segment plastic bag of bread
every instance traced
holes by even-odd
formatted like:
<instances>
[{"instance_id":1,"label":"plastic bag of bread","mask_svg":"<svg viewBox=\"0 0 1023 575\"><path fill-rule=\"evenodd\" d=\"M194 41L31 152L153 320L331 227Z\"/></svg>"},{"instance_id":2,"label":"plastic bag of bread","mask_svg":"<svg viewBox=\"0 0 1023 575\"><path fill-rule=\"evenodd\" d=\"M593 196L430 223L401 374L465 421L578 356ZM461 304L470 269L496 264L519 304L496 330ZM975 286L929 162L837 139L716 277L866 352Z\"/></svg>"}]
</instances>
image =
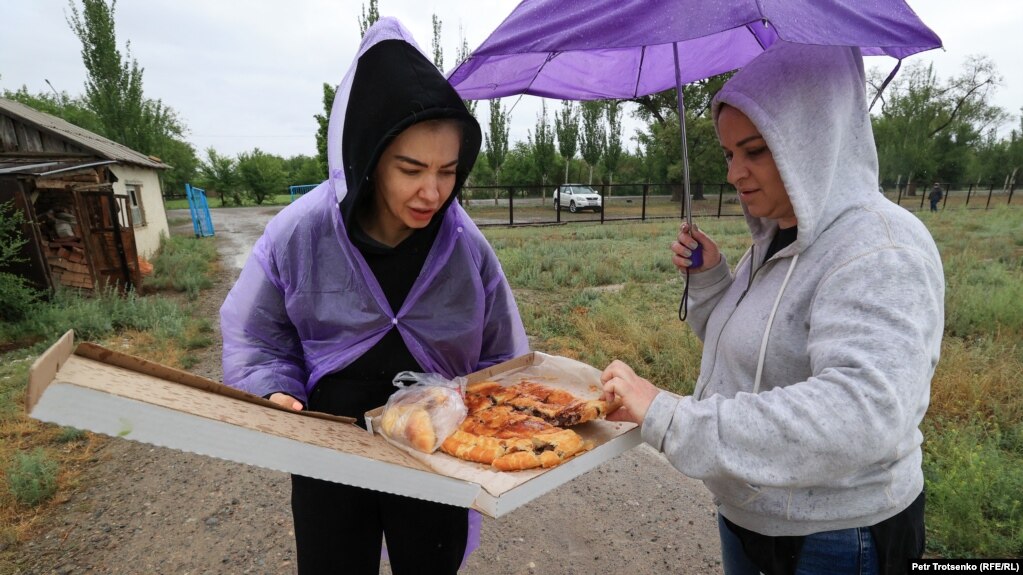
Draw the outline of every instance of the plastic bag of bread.
<instances>
[{"instance_id":1,"label":"plastic bag of bread","mask_svg":"<svg viewBox=\"0 0 1023 575\"><path fill-rule=\"evenodd\" d=\"M390 396L380 416L379 427L381 433L390 440L425 453L432 453L456 430L468 413L463 398L466 378L447 379L440 375L409 372L401 372L394 379L394 384L401 389Z\"/></svg>"}]
</instances>

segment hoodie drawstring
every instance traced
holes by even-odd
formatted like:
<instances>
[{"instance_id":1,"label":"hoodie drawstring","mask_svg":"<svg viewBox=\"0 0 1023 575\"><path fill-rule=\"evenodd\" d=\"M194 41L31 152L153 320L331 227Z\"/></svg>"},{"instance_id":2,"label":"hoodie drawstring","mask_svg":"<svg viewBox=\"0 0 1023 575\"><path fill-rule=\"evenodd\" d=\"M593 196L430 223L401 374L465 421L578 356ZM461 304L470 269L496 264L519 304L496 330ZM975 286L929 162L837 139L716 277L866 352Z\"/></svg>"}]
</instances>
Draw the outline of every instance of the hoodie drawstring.
<instances>
[{"instance_id":1,"label":"hoodie drawstring","mask_svg":"<svg viewBox=\"0 0 1023 575\"><path fill-rule=\"evenodd\" d=\"M799 254L796 254L792 259L790 266L786 274L775 301L767 321L761 344L757 366L754 385L752 393L758 393L761 381L764 363L766 358L766 351L770 333L776 313L788 282L798 260Z\"/></svg>"}]
</instances>

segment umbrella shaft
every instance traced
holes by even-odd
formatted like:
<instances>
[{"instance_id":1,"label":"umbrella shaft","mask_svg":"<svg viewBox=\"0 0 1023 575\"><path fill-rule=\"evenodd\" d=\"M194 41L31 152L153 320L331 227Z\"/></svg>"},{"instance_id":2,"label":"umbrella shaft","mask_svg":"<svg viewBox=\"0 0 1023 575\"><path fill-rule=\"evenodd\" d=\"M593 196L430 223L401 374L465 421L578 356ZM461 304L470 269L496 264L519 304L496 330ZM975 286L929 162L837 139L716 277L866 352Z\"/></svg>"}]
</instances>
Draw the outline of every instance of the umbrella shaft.
<instances>
[{"instance_id":1,"label":"umbrella shaft","mask_svg":"<svg viewBox=\"0 0 1023 575\"><path fill-rule=\"evenodd\" d=\"M691 201L689 169L686 129L684 111L684 102L679 61L678 47L677 43L673 43L673 50L677 96L677 102L680 130L681 147L683 167L683 201L685 221L692 229Z\"/></svg>"}]
</instances>

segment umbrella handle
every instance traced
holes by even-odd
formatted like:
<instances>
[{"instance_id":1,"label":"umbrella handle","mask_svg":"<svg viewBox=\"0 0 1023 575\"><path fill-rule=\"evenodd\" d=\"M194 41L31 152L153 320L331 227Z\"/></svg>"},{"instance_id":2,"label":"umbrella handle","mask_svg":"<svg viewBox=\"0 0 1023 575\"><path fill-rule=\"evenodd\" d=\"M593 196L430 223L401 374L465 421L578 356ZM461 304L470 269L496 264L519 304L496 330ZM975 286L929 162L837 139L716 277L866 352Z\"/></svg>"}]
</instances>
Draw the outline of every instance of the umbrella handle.
<instances>
[{"instance_id":1,"label":"umbrella handle","mask_svg":"<svg viewBox=\"0 0 1023 575\"><path fill-rule=\"evenodd\" d=\"M703 253L702 246L698 242L698 246L694 249L691 250L691 254L689 257L691 263L689 267L695 269L700 268L703 266Z\"/></svg>"}]
</instances>

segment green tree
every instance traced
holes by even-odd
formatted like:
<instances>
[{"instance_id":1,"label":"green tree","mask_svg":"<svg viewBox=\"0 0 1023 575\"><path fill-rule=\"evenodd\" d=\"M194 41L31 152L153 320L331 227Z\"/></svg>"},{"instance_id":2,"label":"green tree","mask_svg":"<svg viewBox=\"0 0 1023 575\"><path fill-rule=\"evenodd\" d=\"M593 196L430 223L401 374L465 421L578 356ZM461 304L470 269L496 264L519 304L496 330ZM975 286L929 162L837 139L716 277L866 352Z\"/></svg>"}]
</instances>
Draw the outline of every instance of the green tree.
<instances>
[{"instance_id":1,"label":"green tree","mask_svg":"<svg viewBox=\"0 0 1023 575\"><path fill-rule=\"evenodd\" d=\"M103 127L97 115L92 111L81 97L72 98L65 92L51 94L47 93L30 94L24 85L16 91L4 90L2 97L19 102L34 109L54 116L87 130L97 133L102 133Z\"/></svg>"},{"instance_id":2,"label":"green tree","mask_svg":"<svg viewBox=\"0 0 1023 575\"><path fill-rule=\"evenodd\" d=\"M360 36L364 36L367 30L378 21L380 17L377 4L377 0L369 0L369 6L368 11L365 5L362 6L362 13L358 20L360 31Z\"/></svg>"},{"instance_id":3,"label":"green tree","mask_svg":"<svg viewBox=\"0 0 1023 575\"><path fill-rule=\"evenodd\" d=\"M586 101L581 103L580 152L589 169L588 183L592 184L594 166L599 162L606 146L606 129L604 121L605 104L601 101Z\"/></svg>"},{"instance_id":4,"label":"green tree","mask_svg":"<svg viewBox=\"0 0 1023 575\"><path fill-rule=\"evenodd\" d=\"M287 192L286 175L283 161L280 157L263 152L258 147L251 152L239 154L237 166L241 181L257 205L261 205L267 198Z\"/></svg>"},{"instance_id":5,"label":"green tree","mask_svg":"<svg viewBox=\"0 0 1023 575\"><path fill-rule=\"evenodd\" d=\"M317 181L322 181L328 177L329 167L329 161L327 155L328 148L327 139L329 124L329 120L336 92L336 88L325 82L322 88L323 90L322 101L324 113L314 115L318 125L316 136L317 159L320 165L321 175Z\"/></svg>"},{"instance_id":6,"label":"green tree","mask_svg":"<svg viewBox=\"0 0 1023 575\"><path fill-rule=\"evenodd\" d=\"M613 176L616 171L622 155L621 127L621 102L616 100L608 100L606 103L607 129L607 143L604 155L604 164L608 174L608 183L613 185Z\"/></svg>"},{"instance_id":7,"label":"green tree","mask_svg":"<svg viewBox=\"0 0 1023 575\"><path fill-rule=\"evenodd\" d=\"M925 180L962 181L975 150L983 144L983 135L989 128L1003 123L1007 117L1004 111L990 103L990 97L1001 81L994 64L987 57L970 57L960 75L941 82L932 67L919 62L912 63L890 84L882 95L880 111L872 119L882 179L909 181L909 193L914 195L916 182ZM872 72L868 81L875 93L880 85L880 72Z\"/></svg>"},{"instance_id":8,"label":"green tree","mask_svg":"<svg viewBox=\"0 0 1023 575\"><path fill-rule=\"evenodd\" d=\"M647 162L646 173L649 180L673 182L672 201L680 201L683 188L682 183L684 172L676 90L672 89L663 92L633 99L638 106L635 115L646 124L646 128L638 134L637 138ZM710 114L710 106L713 97L732 73L728 73L683 86L683 99L687 132L687 143L693 199L702 200L704 183L722 182L725 178L725 166Z\"/></svg>"},{"instance_id":9,"label":"green tree","mask_svg":"<svg viewBox=\"0 0 1023 575\"><path fill-rule=\"evenodd\" d=\"M165 195L175 192L179 194L183 192L185 184L194 180L198 172L199 160L192 145L182 140L174 139L168 139L161 147L160 159L171 167L162 172L160 176Z\"/></svg>"},{"instance_id":10,"label":"green tree","mask_svg":"<svg viewBox=\"0 0 1023 575\"><path fill-rule=\"evenodd\" d=\"M509 149L502 167L502 177L513 191L517 191L510 186L540 186L541 177L537 166L533 160L533 151L527 142L517 141ZM519 190L525 194L525 189Z\"/></svg>"},{"instance_id":11,"label":"green tree","mask_svg":"<svg viewBox=\"0 0 1023 575\"><path fill-rule=\"evenodd\" d=\"M38 298L38 293L24 277L8 271L16 269L16 265L24 262L25 258L21 256L21 250L27 242L22 233L22 228L25 223L23 212L10 202L0 203L0 318L6 322L18 321L27 317Z\"/></svg>"},{"instance_id":12,"label":"green tree","mask_svg":"<svg viewBox=\"0 0 1023 575\"><path fill-rule=\"evenodd\" d=\"M535 166L540 176L542 186L546 188L548 181L549 174L554 164L555 156L554 134L547 117L546 101L542 101L541 113L537 117L537 121L534 133L528 136L528 148L531 152L532 162Z\"/></svg>"},{"instance_id":13,"label":"green tree","mask_svg":"<svg viewBox=\"0 0 1023 575\"><path fill-rule=\"evenodd\" d=\"M213 147L206 149L206 160L201 162L199 166L199 182L208 194L217 194L221 200L221 206L226 206L229 199L237 206L242 205L243 201L240 184L240 176L237 170L237 161L231 157L219 155Z\"/></svg>"},{"instance_id":14,"label":"green tree","mask_svg":"<svg viewBox=\"0 0 1023 575\"><path fill-rule=\"evenodd\" d=\"M304 155L297 155L284 160L284 165L286 176L286 185L303 185L318 184L323 180L318 159L316 158Z\"/></svg>"},{"instance_id":15,"label":"green tree","mask_svg":"<svg viewBox=\"0 0 1023 575\"><path fill-rule=\"evenodd\" d=\"M456 66L461 64L467 60L471 55L462 27L459 26L460 45L456 57L457 59ZM473 100L463 100L470 114L474 116L476 113L477 101Z\"/></svg>"},{"instance_id":16,"label":"green tree","mask_svg":"<svg viewBox=\"0 0 1023 575\"><path fill-rule=\"evenodd\" d=\"M435 13L432 16L432 27L433 33L431 46L432 44L433 63L439 70L444 71L444 59L441 38L442 22Z\"/></svg>"},{"instance_id":17,"label":"green tree","mask_svg":"<svg viewBox=\"0 0 1023 575\"><path fill-rule=\"evenodd\" d=\"M510 120L510 115L503 110L499 99L491 99L490 104L490 112L489 131L484 136L484 148L486 157L491 168L496 174L496 183L500 184L501 169L508 151L508 139ZM495 204L497 198L495 194Z\"/></svg>"},{"instance_id":18,"label":"green tree","mask_svg":"<svg viewBox=\"0 0 1023 575\"><path fill-rule=\"evenodd\" d=\"M117 142L142 153L159 156L167 146L167 139L182 137L184 129L175 112L160 101L146 98L143 89L143 70L131 56L130 43L126 44L127 58L123 60L116 41L114 16L115 0L108 6L104 0L82 0L82 11L71 0L69 4L71 13L68 23L82 44L82 56L87 72L85 102L98 119L102 129L101 134Z\"/></svg>"},{"instance_id":19,"label":"green tree","mask_svg":"<svg viewBox=\"0 0 1023 575\"><path fill-rule=\"evenodd\" d=\"M563 101L561 113L555 111L555 131L557 135L559 152L565 163L565 174L564 183L568 183L568 175L569 165L577 150L579 134L579 115L574 103L570 101Z\"/></svg>"}]
</instances>

